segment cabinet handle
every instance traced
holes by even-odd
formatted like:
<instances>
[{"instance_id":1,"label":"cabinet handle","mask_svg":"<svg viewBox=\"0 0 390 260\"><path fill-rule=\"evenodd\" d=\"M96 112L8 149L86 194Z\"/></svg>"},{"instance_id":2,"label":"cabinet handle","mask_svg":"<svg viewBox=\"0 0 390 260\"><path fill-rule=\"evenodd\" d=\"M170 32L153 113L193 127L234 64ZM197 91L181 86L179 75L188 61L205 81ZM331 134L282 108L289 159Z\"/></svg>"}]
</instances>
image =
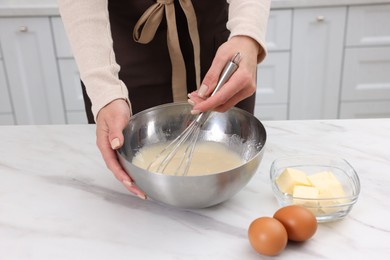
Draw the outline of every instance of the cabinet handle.
<instances>
[{"instance_id":1,"label":"cabinet handle","mask_svg":"<svg viewBox=\"0 0 390 260\"><path fill-rule=\"evenodd\" d=\"M28 27L26 26L20 26L19 28L19 32L28 32Z\"/></svg>"},{"instance_id":2,"label":"cabinet handle","mask_svg":"<svg viewBox=\"0 0 390 260\"><path fill-rule=\"evenodd\" d=\"M325 16L321 15L317 16L317 21L319 22L323 22L325 20Z\"/></svg>"}]
</instances>

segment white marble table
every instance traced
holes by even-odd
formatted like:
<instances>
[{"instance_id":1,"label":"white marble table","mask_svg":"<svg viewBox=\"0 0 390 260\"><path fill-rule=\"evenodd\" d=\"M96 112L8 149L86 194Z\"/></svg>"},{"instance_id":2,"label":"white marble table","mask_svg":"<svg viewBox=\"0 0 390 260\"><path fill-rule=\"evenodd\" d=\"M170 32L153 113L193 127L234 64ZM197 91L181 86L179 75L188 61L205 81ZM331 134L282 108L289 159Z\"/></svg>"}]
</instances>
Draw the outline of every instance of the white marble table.
<instances>
[{"instance_id":1,"label":"white marble table","mask_svg":"<svg viewBox=\"0 0 390 260\"><path fill-rule=\"evenodd\" d=\"M196 210L175 209L149 201L144 201L128 193L106 168L95 145L94 126L0 126L0 260L29 259L209 259L260 259L264 258L252 250L247 239L247 228L251 221L260 216L271 216L278 207L272 193L268 177L271 161L282 156L300 154L329 154L342 156L354 166L360 177L362 188L360 198L348 217L341 221L319 225L318 231L312 239L302 244L289 244L279 259L389 259L390 249L390 119L364 120L298 121L263 122L269 134L264 158L255 176L243 190L225 203L208 209Z\"/></svg>"}]
</instances>

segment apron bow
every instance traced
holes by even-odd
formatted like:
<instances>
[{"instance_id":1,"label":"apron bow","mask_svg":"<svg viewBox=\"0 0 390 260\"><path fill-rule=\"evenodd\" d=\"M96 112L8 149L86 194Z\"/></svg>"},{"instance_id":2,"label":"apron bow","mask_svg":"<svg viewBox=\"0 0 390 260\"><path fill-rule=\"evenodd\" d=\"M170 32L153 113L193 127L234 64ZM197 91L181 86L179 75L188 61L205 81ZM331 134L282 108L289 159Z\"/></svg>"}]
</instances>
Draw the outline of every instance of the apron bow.
<instances>
[{"instance_id":1,"label":"apron bow","mask_svg":"<svg viewBox=\"0 0 390 260\"><path fill-rule=\"evenodd\" d=\"M153 40L155 34L165 14L167 22L167 42L169 54L172 66L172 86L173 98L174 102L187 100L187 93L186 72L184 59L181 51L180 46L176 23L174 0L157 0L156 3L149 7L138 20L133 31L133 40L142 44L146 44ZM197 88L200 84L200 44L196 16L191 0L178 0L181 6L187 19L188 28L194 52L194 58Z\"/></svg>"}]
</instances>

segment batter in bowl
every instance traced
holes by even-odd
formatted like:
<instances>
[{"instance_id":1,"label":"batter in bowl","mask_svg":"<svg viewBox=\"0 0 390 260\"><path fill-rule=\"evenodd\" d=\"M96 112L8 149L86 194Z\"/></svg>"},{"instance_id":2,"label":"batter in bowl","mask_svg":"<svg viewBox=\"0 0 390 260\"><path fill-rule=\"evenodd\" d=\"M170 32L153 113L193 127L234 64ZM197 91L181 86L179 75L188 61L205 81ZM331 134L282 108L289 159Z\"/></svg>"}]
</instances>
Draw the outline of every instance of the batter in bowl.
<instances>
[{"instance_id":1,"label":"batter in bowl","mask_svg":"<svg viewBox=\"0 0 390 260\"><path fill-rule=\"evenodd\" d=\"M209 141L204 141L196 144L187 176L196 176L207 175L226 171L241 166L244 162L244 161L239 154L228 149L228 147L220 143ZM159 144L148 145L140 149L131 162L140 168L147 169L151 163L155 161L161 152L169 143L157 143ZM164 174L170 175L174 175L176 170L179 166L181 158L185 151L186 146L182 145L170 162L164 172ZM156 161L149 170L152 172L157 172L157 168L160 164L160 162Z\"/></svg>"}]
</instances>

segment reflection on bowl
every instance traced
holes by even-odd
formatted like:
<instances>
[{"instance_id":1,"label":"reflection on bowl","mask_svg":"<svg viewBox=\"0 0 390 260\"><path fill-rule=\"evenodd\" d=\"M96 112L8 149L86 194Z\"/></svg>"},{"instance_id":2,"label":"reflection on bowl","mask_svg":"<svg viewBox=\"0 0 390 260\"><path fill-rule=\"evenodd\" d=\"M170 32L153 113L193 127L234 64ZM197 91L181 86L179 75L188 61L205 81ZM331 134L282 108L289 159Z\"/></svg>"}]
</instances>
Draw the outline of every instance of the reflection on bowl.
<instances>
[{"instance_id":1,"label":"reflection on bowl","mask_svg":"<svg viewBox=\"0 0 390 260\"><path fill-rule=\"evenodd\" d=\"M243 165L227 171L201 176L174 176L150 172L133 164L132 159L142 147L153 144L171 141L183 131L195 117L190 114L191 106L186 103L172 103L151 108L134 115L124 130L125 141L123 146L117 151L120 163L141 190L154 200L177 207L190 208L203 208L218 204L232 197L246 185L255 173L263 157L266 134L265 128L259 120L251 114L237 108L233 108L224 113L213 112L203 126L198 141L211 141L223 144L230 150L237 152L245 162Z\"/></svg>"},{"instance_id":2,"label":"reflection on bowl","mask_svg":"<svg viewBox=\"0 0 390 260\"><path fill-rule=\"evenodd\" d=\"M302 156L288 157L277 159L271 164L270 175L273 192L281 207L292 204L298 204L307 208L315 214L318 222L325 222L338 220L344 218L351 210L358 198L360 191L360 183L358 175L350 164L344 159L326 156L311 156ZM328 180L323 176L329 176L336 180L336 184L332 190L324 196L321 196L321 189L319 188L318 197L312 196L293 196L298 192L282 192L281 174L285 173L285 169L292 169L307 174L310 185L313 185L309 179L316 180L316 175L322 178L317 178L320 182L319 184L326 182ZM310 190L311 186L304 186L308 184L303 184L303 190ZM340 188L342 192L334 192ZM329 196L332 192L337 195ZM336 187L339 183L340 187Z\"/></svg>"}]
</instances>

